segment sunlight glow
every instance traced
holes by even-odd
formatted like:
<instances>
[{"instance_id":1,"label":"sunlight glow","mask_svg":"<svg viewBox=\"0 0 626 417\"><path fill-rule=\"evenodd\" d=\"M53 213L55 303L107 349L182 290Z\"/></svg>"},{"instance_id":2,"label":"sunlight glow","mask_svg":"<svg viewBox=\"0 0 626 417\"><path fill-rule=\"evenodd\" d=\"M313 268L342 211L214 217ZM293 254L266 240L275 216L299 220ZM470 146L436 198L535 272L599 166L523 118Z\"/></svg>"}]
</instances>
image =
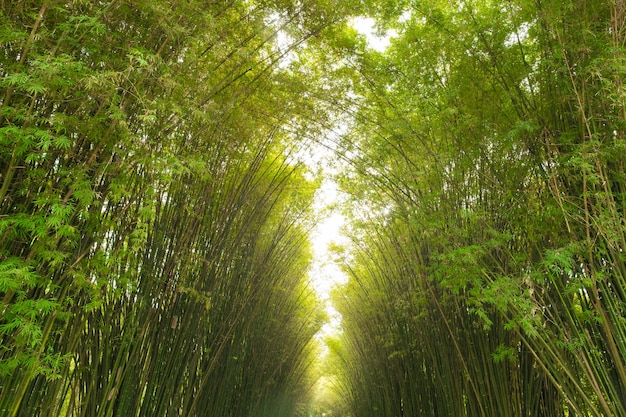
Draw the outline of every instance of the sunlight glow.
<instances>
[{"instance_id":1,"label":"sunlight glow","mask_svg":"<svg viewBox=\"0 0 626 417\"><path fill-rule=\"evenodd\" d=\"M339 199L336 182L325 178L317 194L314 208L324 219L318 223L312 233L312 245L314 260L309 274L311 283L319 298L325 305L325 309L328 316L328 321L323 327L319 335L322 339L326 335L335 333L340 330L341 319L339 314L332 305L330 298L331 291L338 285L344 284L347 280L346 276L337 264L333 262L330 246L334 244L342 245L346 243L346 239L341 233L342 228L345 224L345 219L342 214L332 210L333 205L337 203Z\"/></svg>"},{"instance_id":2,"label":"sunlight glow","mask_svg":"<svg viewBox=\"0 0 626 417\"><path fill-rule=\"evenodd\" d=\"M352 19L351 22L352 27L358 31L361 35L365 36L368 47L379 52L383 52L390 46L391 38L399 36L398 35L397 31L393 29L381 33L376 28L376 21L372 18L359 16Z\"/></svg>"}]
</instances>

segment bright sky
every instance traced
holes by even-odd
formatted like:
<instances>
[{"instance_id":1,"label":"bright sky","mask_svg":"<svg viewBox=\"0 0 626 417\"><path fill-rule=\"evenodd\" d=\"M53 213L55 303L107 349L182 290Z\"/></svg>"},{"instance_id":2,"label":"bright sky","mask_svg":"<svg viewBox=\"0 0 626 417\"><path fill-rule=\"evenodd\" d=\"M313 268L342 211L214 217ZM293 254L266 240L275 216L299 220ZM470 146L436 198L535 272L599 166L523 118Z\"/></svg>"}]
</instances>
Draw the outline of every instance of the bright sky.
<instances>
[{"instance_id":1,"label":"bright sky","mask_svg":"<svg viewBox=\"0 0 626 417\"><path fill-rule=\"evenodd\" d=\"M333 262L333 256L329 249L330 244L342 245L347 243L346 238L340 233L346 222L344 216L332 207L340 200L338 185L329 178L325 178L315 197L315 209L322 219L316 226L311 235L314 259L309 274L312 285L316 291L320 300L324 303L329 320L324 326L318 336L321 340L326 335L339 332L341 324L341 318L339 314L334 308L330 300L330 294L333 288L347 282L347 277L337 264ZM346 129L346 125L338 125L334 131L329 132L328 143L324 144L311 144L310 148L300 150L296 158L303 161L315 171L321 167L327 174L331 171L340 169L327 161L337 161L333 154L332 149L337 138ZM374 19L365 17L356 17L351 20L351 24L361 35L365 36L369 48L381 52L389 46L391 38L397 36L397 31L389 30L381 36L377 32ZM285 32L277 31L277 45L280 50L286 49L293 40ZM293 51L284 57L280 65L285 68L296 56ZM281 16L274 15L268 20L269 24L278 25Z\"/></svg>"},{"instance_id":2,"label":"bright sky","mask_svg":"<svg viewBox=\"0 0 626 417\"><path fill-rule=\"evenodd\" d=\"M351 20L351 25L362 35L366 36L367 46L377 51L382 52L389 47L391 38L397 36L397 31L393 30L389 30L382 36L378 36L376 29L376 21L372 18L359 16Z\"/></svg>"},{"instance_id":3,"label":"bright sky","mask_svg":"<svg viewBox=\"0 0 626 417\"><path fill-rule=\"evenodd\" d=\"M336 211L329 210L329 207L338 202L339 198L337 189L338 185L329 179L324 179L320 188L317 192L314 209L323 216L323 220L318 223L311 236L314 260L309 274L312 283L321 301L325 303L326 311L329 317L329 322L324 325L320 336L338 331L340 327L340 314L333 308L330 298L330 293L335 286L346 282L347 278L337 264L333 262L329 247L332 243L341 244L346 243L346 238L341 235L341 229L345 223L344 215Z\"/></svg>"},{"instance_id":4,"label":"bright sky","mask_svg":"<svg viewBox=\"0 0 626 417\"><path fill-rule=\"evenodd\" d=\"M345 216L332 208L340 199L337 184L329 178L325 178L315 197L315 210L321 215L323 220L319 222L312 234L312 243L314 260L309 274L312 284L321 300L325 305L329 320L323 327L318 337L322 338L326 335L338 332L341 327L341 316L333 307L330 298L330 294L333 288L347 282L347 277L337 264L333 262L333 256L329 249L330 244L342 245L347 243L346 238L340 233L346 222ZM368 47L380 52L384 51L390 44L391 37L397 36L397 32L393 30L387 31L382 37L376 33L375 20L371 18L361 17L352 18L351 24L359 33L366 37ZM329 148L321 145L314 145L303 155L310 165L319 167L322 160L336 160ZM331 136L341 135L346 126L339 126Z\"/></svg>"},{"instance_id":5,"label":"bright sky","mask_svg":"<svg viewBox=\"0 0 626 417\"><path fill-rule=\"evenodd\" d=\"M329 297L331 290L336 286L346 282L347 278L339 266L332 261L332 255L329 250L329 245L333 243L341 245L346 243L346 238L341 235L341 230L345 223L345 219L342 214L329 208L339 201L338 185L326 177L323 182L315 197L315 209L320 213L326 212L323 219L314 230L312 236L314 259L310 274L312 283L320 299L326 303L326 309L329 315L330 321L322 330L322 334L339 330L340 326L340 316L332 306ZM393 30L388 31L384 36L377 36L374 19L365 17L357 17L352 19L351 23L358 32L366 37L368 47L378 51L384 51L390 44L391 37L397 36L397 32ZM332 159L328 149L319 144L320 149L313 150L311 154L323 159ZM340 127L337 134L346 129Z\"/></svg>"}]
</instances>

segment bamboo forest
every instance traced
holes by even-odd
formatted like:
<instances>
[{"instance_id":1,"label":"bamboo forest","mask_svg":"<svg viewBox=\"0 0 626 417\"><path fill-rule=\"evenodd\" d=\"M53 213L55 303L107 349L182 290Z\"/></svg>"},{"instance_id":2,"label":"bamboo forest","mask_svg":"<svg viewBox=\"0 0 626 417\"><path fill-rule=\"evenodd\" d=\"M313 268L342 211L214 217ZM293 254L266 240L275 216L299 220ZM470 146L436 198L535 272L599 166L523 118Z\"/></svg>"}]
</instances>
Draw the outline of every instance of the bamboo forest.
<instances>
[{"instance_id":1,"label":"bamboo forest","mask_svg":"<svg viewBox=\"0 0 626 417\"><path fill-rule=\"evenodd\" d=\"M626 0L0 0L0 417L626 417ZM336 218L333 232L321 227Z\"/></svg>"}]
</instances>

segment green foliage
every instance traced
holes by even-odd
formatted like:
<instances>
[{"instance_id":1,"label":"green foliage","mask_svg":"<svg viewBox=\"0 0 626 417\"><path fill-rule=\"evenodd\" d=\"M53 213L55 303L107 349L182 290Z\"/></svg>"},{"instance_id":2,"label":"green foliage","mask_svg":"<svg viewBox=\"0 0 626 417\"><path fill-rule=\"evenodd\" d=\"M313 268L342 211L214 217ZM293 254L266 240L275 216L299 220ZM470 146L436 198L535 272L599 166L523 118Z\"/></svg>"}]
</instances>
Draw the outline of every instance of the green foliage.
<instances>
[{"instance_id":1,"label":"green foliage","mask_svg":"<svg viewBox=\"0 0 626 417\"><path fill-rule=\"evenodd\" d=\"M362 99L353 107L356 119L343 147L352 151L351 172L342 174L342 184L355 200L348 212L363 214L362 206L374 207L354 233L355 253L345 257L351 282L337 298L344 322L340 391L353 415L367 416L375 406L380 415L626 415L623 399L624 358L622 308L624 300L623 171L622 132L624 120L623 104L615 101L621 90L622 26L614 17L624 15L621 7L609 2L474 2L452 5L446 2L430 1L405 6L405 22L381 22L398 29L398 36L384 55L358 51L343 60L353 69L353 94ZM382 5L371 4L372 15L378 15Z\"/></svg>"},{"instance_id":2,"label":"green foliage","mask_svg":"<svg viewBox=\"0 0 626 417\"><path fill-rule=\"evenodd\" d=\"M0 329L0 408L2 415L204 415L205 410L242 415L292 415L301 408L312 380L313 337L321 325L322 317L313 294L304 284L310 256L305 231L312 225L307 213L317 184L307 181L304 172L288 156L293 137L285 132L291 123L309 124L326 116L299 93L306 83L296 75L278 67L274 29L268 25L273 13L290 17L285 28L298 42L320 32L328 21L320 11L330 4L283 4L257 8L241 2L209 5L195 1L164 6L157 1L69 2L2 4L0 24L0 118L0 294L2 298ZM276 119L262 116L269 111Z\"/></svg>"},{"instance_id":3,"label":"green foliage","mask_svg":"<svg viewBox=\"0 0 626 417\"><path fill-rule=\"evenodd\" d=\"M316 221L308 213L317 185L294 159L303 139L330 144L345 164L337 180L352 199L347 204L353 244L340 255L351 281L334 295L345 328L330 345L335 393L325 393L324 405L340 416L401 415L509 416L626 415L625 210L624 10L619 3L583 1L443 2L326 1L176 2L124 1L1 2L0 25L0 414L9 416L214 415L279 417L306 414L316 370L314 336L325 319L305 277L311 256L307 233ZM381 53L367 49L364 38L348 25L350 15L376 16L379 28L398 31L389 49ZM342 135L328 135L337 124Z\"/></svg>"}]
</instances>

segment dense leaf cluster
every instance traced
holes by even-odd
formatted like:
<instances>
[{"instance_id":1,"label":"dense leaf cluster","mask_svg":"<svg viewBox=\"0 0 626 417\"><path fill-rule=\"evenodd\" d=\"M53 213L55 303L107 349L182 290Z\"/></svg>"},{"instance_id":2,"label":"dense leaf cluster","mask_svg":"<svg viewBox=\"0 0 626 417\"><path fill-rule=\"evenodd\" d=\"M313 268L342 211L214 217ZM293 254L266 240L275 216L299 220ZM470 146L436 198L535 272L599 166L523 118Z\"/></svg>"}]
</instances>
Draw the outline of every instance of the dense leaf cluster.
<instances>
[{"instance_id":1,"label":"dense leaf cluster","mask_svg":"<svg viewBox=\"0 0 626 417\"><path fill-rule=\"evenodd\" d=\"M353 169L340 178L357 203L350 210L360 226L353 231L355 249L347 255L346 268L351 282L334 297L343 318L344 331L334 343L337 387L346 400L343 408L354 416L626 416L626 278L625 173L624 40L626 11L623 2L595 1L423 1L408 4L394 15L375 12L399 32L384 54L358 46L344 64L353 71L355 121L344 146L352 152Z\"/></svg>"},{"instance_id":2,"label":"dense leaf cluster","mask_svg":"<svg viewBox=\"0 0 626 417\"><path fill-rule=\"evenodd\" d=\"M294 415L307 398L314 347L311 339L321 325L322 315L305 280L310 254L306 235L311 221L307 213L315 186L292 156L291 134L283 127L296 119L295 109L306 101L299 93L299 82L277 65L298 42L320 31L329 22L309 16L307 5L285 2L124 1L45 0L0 2L0 374L0 414L4 416L229 416ZM294 43L276 46L276 31L289 25Z\"/></svg>"},{"instance_id":3,"label":"dense leaf cluster","mask_svg":"<svg viewBox=\"0 0 626 417\"><path fill-rule=\"evenodd\" d=\"M359 1L166 1L0 0L0 414L10 416L286 416L316 414L351 416L626 416L626 107L624 99L626 8L622 1L575 0ZM327 386L336 390L310 408L316 353L314 338L324 318L306 279L310 256L307 231L315 224L309 210L316 184L297 161L311 142L333 149L345 170L335 178L349 197L352 245L340 252L350 282L333 296L343 319L343 332L329 339ZM380 27L397 31L387 51L377 53L347 22L346 15L376 16Z\"/></svg>"}]
</instances>

